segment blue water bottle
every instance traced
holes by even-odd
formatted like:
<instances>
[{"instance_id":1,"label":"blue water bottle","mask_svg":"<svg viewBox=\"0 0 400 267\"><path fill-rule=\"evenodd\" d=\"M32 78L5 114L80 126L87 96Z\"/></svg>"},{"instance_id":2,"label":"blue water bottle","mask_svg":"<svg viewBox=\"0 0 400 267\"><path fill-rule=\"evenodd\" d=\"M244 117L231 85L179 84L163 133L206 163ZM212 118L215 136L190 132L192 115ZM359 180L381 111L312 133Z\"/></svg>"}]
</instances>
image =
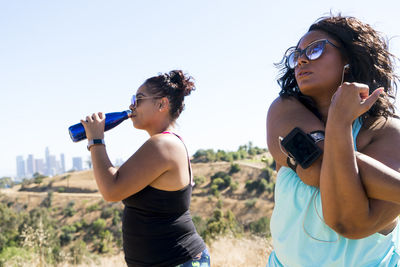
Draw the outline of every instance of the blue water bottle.
<instances>
[{"instance_id":1,"label":"blue water bottle","mask_svg":"<svg viewBox=\"0 0 400 267\"><path fill-rule=\"evenodd\" d=\"M115 127L125 120L128 119L130 114L131 114L131 110L124 110L126 111L118 112L106 113L105 116L105 131L109 130ZM84 127L82 123L78 123L69 127L69 133L71 138L73 142L77 142L83 140L87 138L86 135Z\"/></svg>"}]
</instances>

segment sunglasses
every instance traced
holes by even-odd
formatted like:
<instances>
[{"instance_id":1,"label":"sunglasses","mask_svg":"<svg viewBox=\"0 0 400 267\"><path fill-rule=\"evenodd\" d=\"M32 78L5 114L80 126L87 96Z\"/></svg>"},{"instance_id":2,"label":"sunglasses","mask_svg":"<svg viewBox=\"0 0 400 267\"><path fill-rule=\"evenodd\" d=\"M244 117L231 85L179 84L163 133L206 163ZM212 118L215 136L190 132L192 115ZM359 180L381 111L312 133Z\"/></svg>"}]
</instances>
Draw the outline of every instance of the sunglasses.
<instances>
[{"instance_id":1,"label":"sunglasses","mask_svg":"<svg viewBox=\"0 0 400 267\"><path fill-rule=\"evenodd\" d=\"M286 54L288 54L286 57L286 62L287 66L291 69L294 69L298 64L298 59L304 54L307 59L311 61L311 60L315 60L319 58L321 56L325 49L326 44L328 43L334 47L340 49L337 45L334 44L330 41L326 39L320 39L322 40L317 40L311 43L305 48L303 50L292 47L287 50ZM291 50L296 49L293 51Z\"/></svg>"},{"instance_id":2,"label":"sunglasses","mask_svg":"<svg viewBox=\"0 0 400 267\"><path fill-rule=\"evenodd\" d=\"M133 107L137 107L137 104L138 106L140 100L151 99L152 99L163 98L159 96L145 97L147 96L143 97L136 97L136 95L134 94L131 99L131 103Z\"/></svg>"}]
</instances>

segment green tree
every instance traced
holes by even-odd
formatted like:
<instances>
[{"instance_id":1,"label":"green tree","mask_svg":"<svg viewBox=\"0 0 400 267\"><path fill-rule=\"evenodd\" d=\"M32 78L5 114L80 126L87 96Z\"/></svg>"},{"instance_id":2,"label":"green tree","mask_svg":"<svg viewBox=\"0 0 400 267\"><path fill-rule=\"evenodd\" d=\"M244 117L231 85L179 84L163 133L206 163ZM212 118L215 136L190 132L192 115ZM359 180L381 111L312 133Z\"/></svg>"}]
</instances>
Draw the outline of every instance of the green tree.
<instances>
[{"instance_id":1,"label":"green tree","mask_svg":"<svg viewBox=\"0 0 400 267\"><path fill-rule=\"evenodd\" d=\"M53 198L53 193L52 191L48 191L47 193L47 197L44 199L40 205L43 207L50 208L52 204Z\"/></svg>"},{"instance_id":2,"label":"green tree","mask_svg":"<svg viewBox=\"0 0 400 267\"><path fill-rule=\"evenodd\" d=\"M211 177L211 182L212 186L214 184L217 184L218 185L218 189L221 190L226 188L230 186L232 182L232 177L227 173L221 171L216 173L212 176ZM219 179L223 180L223 183L219 182L221 181L216 179ZM217 182L215 183L214 182L214 180L217 180Z\"/></svg>"},{"instance_id":3,"label":"green tree","mask_svg":"<svg viewBox=\"0 0 400 267\"><path fill-rule=\"evenodd\" d=\"M248 227L249 227L250 231L255 234L260 234L268 237L269 235L270 237L270 219L267 217L263 217L255 221L251 222Z\"/></svg>"},{"instance_id":4,"label":"green tree","mask_svg":"<svg viewBox=\"0 0 400 267\"><path fill-rule=\"evenodd\" d=\"M13 182L11 177L3 177L1 178L0 179L0 188L8 188L13 186L14 184L14 182Z\"/></svg>"},{"instance_id":5,"label":"green tree","mask_svg":"<svg viewBox=\"0 0 400 267\"><path fill-rule=\"evenodd\" d=\"M35 184L40 184L44 181L42 180L48 176L45 176L41 174L38 172L37 172L33 174L33 178L35 179L33 179Z\"/></svg>"},{"instance_id":6,"label":"green tree","mask_svg":"<svg viewBox=\"0 0 400 267\"><path fill-rule=\"evenodd\" d=\"M230 168L229 173L231 175L240 171L241 170L239 164L235 163L232 163Z\"/></svg>"}]
</instances>

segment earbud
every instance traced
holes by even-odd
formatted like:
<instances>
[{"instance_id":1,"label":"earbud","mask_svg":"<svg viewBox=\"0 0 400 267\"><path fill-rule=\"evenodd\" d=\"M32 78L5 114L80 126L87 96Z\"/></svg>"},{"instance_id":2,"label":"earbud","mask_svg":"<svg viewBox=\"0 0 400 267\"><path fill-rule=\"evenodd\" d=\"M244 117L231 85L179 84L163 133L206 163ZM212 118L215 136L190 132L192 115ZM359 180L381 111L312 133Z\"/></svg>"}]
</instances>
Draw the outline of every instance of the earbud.
<instances>
[{"instance_id":1,"label":"earbud","mask_svg":"<svg viewBox=\"0 0 400 267\"><path fill-rule=\"evenodd\" d=\"M343 84L344 80L344 75L346 71L346 70L350 69L350 64L346 64L345 66L344 64L342 75L341 86Z\"/></svg>"}]
</instances>

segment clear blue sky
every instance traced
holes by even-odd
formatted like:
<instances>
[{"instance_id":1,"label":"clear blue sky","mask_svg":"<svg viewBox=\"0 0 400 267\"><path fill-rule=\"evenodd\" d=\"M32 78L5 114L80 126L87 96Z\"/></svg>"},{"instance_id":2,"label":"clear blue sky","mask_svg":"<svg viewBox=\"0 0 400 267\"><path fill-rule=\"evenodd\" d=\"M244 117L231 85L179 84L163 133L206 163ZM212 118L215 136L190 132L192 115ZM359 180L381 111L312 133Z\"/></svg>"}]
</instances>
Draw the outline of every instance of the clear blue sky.
<instances>
[{"instance_id":1,"label":"clear blue sky","mask_svg":"<svg viewBox=\"0 0 400 267\"><path fill-rule=\"evenodd\" d=\"M238 146L250 142L261 147L266 147L265 119L268 107L279 91L276 81L278 73L272 64L280 60L287 47L294 45L305 32L311 23L331 10L358 17L384 33L390 38L400 34L399 1L336 0L332 1L258 1L212 0L192 1L160 0L156 1L122 0L116 1L94 0L64 0L56 1L0 0L0 83L2 95L0 99L0 176L16 174L16 156L32 154L37 158L44 158L45 147L48 146L52 154L65 153L67 168L71 167L71 157L76 156L89 157L85 142L73 143L68 136L67 127L95 111L113 112L127 109L131 96L146 78L173 69L182 69L192 75L196 80L197 89L186 99L186 108L178 122L177 130L184 138L191 154L201 148L236 150ZM106 133L105 137L109 155L113 161L117 158L127 159L148 138L145 132L134 129L129 121ZM400 57L400 36L390 41L391 51Z\"/></svg>"}]
</instances>

